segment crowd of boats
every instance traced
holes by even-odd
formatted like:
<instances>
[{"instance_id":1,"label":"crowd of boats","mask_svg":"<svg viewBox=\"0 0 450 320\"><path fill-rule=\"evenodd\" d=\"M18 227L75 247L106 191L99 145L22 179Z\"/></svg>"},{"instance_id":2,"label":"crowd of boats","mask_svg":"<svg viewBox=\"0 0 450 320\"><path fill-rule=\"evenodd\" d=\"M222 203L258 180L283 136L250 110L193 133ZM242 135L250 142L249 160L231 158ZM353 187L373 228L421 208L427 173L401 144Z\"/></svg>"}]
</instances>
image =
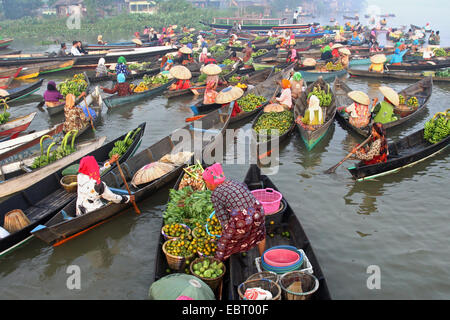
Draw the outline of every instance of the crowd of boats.
<instances>
[{"instance_id":1,"label":"crowd of boats","mask_svg":"<svg viewBox=\"0 0 450 320\"><path fill-rule=\"evenodd\" d=\"M234 114L234 102L205 104L202 96L192 107L193 116L181 130L191 133L191 139L198 139L197 128L208 135L202 135L200 143L185 145L176 139L178 130L138 152L146 127L145 122L129 132L136 132L132 142L122 156L100 177L116 194L133 194L137 202L152 196L164 186L178 179L175 189L184 175L183 169L194 160L177 164L166 174L147 184L135 186L130 183L136 173L143 165L155 162L167 155L180 150L185 150L198 154L214 148L231 123L244 124L251 120L253 128L265 109L280 93L279 85L283 79L290 79L296 71L302 75L304 88L300 96L293 100L292 119L289 129L280 136L270 138L285 142L297 128L309 151L326 136L332 123L337 120L348 130L364 140L371 134L370 125L364 128L354 127L336 108L352 104L348 94L352 91L343 79L349 74L353 76L409 80L415 82L398 93L406 97L415 96L418 100L418 106L413 112L399 115L398 120L386 124L387 134L394 127L406 126L424 110L432 94L433 82L450 80L433 74L424 77L424 72L450 67L449 49L443 48L448 56L424 60L420 55L406 57L402 64L385 64L389 70L381 73L351 68L356 65L369 67L373 55L394 54L394 47L373 47L369 42L371 30L362 27L358 29L359 43L352 42L355 30L327 30L317 25L310 24L251 30L233 30L233 34L222 25L208 24L212 29L205 31L190 30L171 34L169 42L159 45L144 37L138 42L87 45L89 55L60 57L46 54L16 54L0 55L0 78L4 103L16 102L36 92L44 82L44 78L10 89L11 81L37 78L41 75L78 68L86 81L85 97L80 97L75 104L93 108L98 117L76 132L64 132L62 124L37 132L26 132L37 113L11 119L0 126L0 197L7 197L0 204L0 222L11 212L21 211L30 222L27 226L0 239L0 255L7 254L33 237L38 238L53 246L58 246L105 222L130 207L131 203L109 204L81 216L76 215L76 193L62 182L69 168L75 168L83 156L93 155L99 164L107 161L114 146L128 137L128 131L105 145L106 136L74 145L71 153L42 167L33 167L33 163L48 150L47 156L58 137L67 143L72 135L72 143L87 130L94 129L102 111L103 104L110 108L115 108L163 94L170 98L204 93L205 83L200 80L205 66L196 58L183 65L190 71L192 87L186 89L169 90L178 79L161 66L162 59L168 56L176 62L180 48L190 47L190 54L201 53L204 40L208 48L223 46L223 51L211 54L219 67L222 88L239 84L244 88L240 97L252 94L264 97L266 102L251 111ZM354 179L360 181L392 173L423 160L441 151L448 146L450 136L433 145L423 138L423 129L389 144L389 156L386 162L370 165L358 164L348 169ZM103 98L97 83L116 80L115 76L97 74L92 69L97 67L99 59L105 59L105 64L114 71L118 57L126 57L130 64L146 63L145 68L130 72L128 81L138 80L145 76L168 75L169 81L126 96L110 95ZM288 244L304 251L321 286L312 299L331 299L325 279L308 239L293 209L283 198L280 225L292 235L289 239L278 235L268 239L268 247ZM233 255L227 263L228 272L216 294L223 299L239 299L236 288L257 271L254 262L257 257L257 251L251 251L246 255ZM331 102L324 113L324 123L313 128L301 125L295 119L304 116L307 109L309 93L319 87L333 94ZM340 70L328 70L324 67L329 61L322 60L323 47L333 42L331 49L345 48L351 52L349 63ZM243 182L251 189L278 188L252 164ZM164 240L161 236L156 262L155 281L165 276L168 266L161 249ZM252 47L253 52L263 52L253 58L250 66L243 62L240 42ZM58 105L46 106L49 116L64 112L65 101ZM201 35L203 40L198 45L180 42L187 36L195 38ZM414 39L415 35L405 32L403 42ZM270 152L271 140L263 142L270 147L264 150ZM258 145L264 143L255 138L252 142ZM386 30L377 30L379 34L386 36ZM304 64L307 59L314 60L312 64ZM336 41L337 33L344 39ZM296 58L291 60L294 49ZM44 100L38 106L44 106Z\"/></svg>"}]
</instances>

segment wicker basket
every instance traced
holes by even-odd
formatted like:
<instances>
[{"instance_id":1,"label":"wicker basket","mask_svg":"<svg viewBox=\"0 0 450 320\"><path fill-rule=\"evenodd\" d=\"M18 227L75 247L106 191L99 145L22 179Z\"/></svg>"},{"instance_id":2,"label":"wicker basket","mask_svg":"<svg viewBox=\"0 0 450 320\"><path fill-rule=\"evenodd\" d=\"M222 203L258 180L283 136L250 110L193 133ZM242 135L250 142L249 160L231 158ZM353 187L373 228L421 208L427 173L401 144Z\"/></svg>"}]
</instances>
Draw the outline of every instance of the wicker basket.
<instances>
[{"instance_id":1,"label":"wicker basket","mask_svg":"<svg viewBox=\"0 0 450 320\"><path fill-rule=\"evenodd\" d=\"M189 261L193 259L195 255L195 253L194 252L191 256L187 257L176 256L171 254L166 251L166 246L169 241L176 241L173 239L169 240L167 240L163 245L162 249L166 257L167 262L170 269L179 271L180 270L184 270L186 266L186 261L188 260Z\"/></svg>"},{"instance_id":2,"label":"wicker basket","mask_svg":"<svg viewBox=\"0 0 450 320\"><path fill-rule=\"evenodd\" d=\"M411 107L404 104L403 105L395 106L394 108L394 112L395 114L400 116L401 117L405 117L411 114L417 110L417 108L415 107Z\"/></svg>"},{"instance_id":3,"label":"wicker basket","mask_svg":"<svg viewBox=\"0 0 450 320\"><path fill-rule=\"evenodd\" d=\"M167 235L164 231L164 227L168 226L166 225L164 225L161 229L161 234L164 236L165 240L176 240L181 238L179 237L172 237ZM191 230L188 226L184 224L180 224L184 229L188 231L186 235L187 236L189 236L191 234Z\"/></svg>"},{"instance_id":4,"label":"wicker basket","mask_svg":"<svg viewBox=\"0 0 450 320\"><path fill-rule=\"evenodd\" d=\"M281 300L281 288L275 281L267 279L257 279L253 280L248 280L238 286L238 293L240 297L240 300L246 300L245 297L245 291L250 288L260 288L271 292L272 294L272 300Z\"/></svg>"},{"instance_id":5,"label":"wicker basket","mask_svg":"<svg viewBox=\"0 0 450 320\"><path fill-rule=\"evenodd\" d=\"M196 259L190 264L190 270L191 274L197 277L203 281L208 284L213 291L218 287L222 280L226 272L226 268L223 262L222 264L223 266L222 271L223 271L221 276L214 278L206 278L199 276L194 273L193 265L198 264L196 263L202 262L209 259L210 263L211 263L215 261L218 263L222 261L212 257L201 257Z\"/></svg>"},{"instance_id":6,"label":"wicker basket","mask_svg":"<svg viewBox=\"0 0 450 320\"><path fill-rule=\"evenodd\" d=\"M61 186L69 193L73 193L77 192L77 175L69 175L62 177L60 181ZM71 184L74 183L75 181L75 184Z\"/></svg>"}]
</instances>

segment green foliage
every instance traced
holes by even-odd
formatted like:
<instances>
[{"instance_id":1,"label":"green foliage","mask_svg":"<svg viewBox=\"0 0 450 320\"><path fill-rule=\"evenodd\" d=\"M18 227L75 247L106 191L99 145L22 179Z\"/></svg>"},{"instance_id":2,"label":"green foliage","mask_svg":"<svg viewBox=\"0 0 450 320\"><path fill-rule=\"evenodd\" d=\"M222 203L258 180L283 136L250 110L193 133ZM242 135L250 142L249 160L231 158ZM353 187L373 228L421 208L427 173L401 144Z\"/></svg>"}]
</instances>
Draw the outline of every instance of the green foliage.
<instances>
[{"instance_id":1,"label":"green foliage","mask_svg":"<svg viewBox=\"0 0 450 320\"><path fill-rule=\"evenodd\" d=\"M36 9L40 8L44 3L40 0L2 0L2 6L5 17L9 19L19 19L26 16L33 16Z\"/></svg>"},{"instance_id":2,"label":"green foliage","mask_svg":"<svg viewBox=\"0 0 450 320\"><path fill-rule=\"evenodd\" d=\"M424 138L431 143L435 144L439 142L443 139L450 135L450 119L449 114L442 113L438 113L437 115L425 123L424 130Z\"/></svg>"}]
</instances>

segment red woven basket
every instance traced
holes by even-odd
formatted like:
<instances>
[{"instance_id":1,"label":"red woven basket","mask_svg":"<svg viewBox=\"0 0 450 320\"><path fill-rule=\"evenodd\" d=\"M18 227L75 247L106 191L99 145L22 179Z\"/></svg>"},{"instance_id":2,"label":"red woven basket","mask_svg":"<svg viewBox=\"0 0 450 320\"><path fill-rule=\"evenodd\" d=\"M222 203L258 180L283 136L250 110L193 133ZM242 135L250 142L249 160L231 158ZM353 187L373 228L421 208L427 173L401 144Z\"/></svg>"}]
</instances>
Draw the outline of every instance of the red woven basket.
<instances>
[{"instance_id":1,"label":"red woven basket","mask_svg":"<svg viewBox=\"0 0 450 320\"><path fill-rule=\"evenodd\" d=\"M263 206L265 215L270 215L278 211L280 207L280 203L282 198L282 194L278 192L271 188L268 188L264 189L260 189L252 191L251 190L252 193L255 197Z\"/></svg>"}]
</instances>

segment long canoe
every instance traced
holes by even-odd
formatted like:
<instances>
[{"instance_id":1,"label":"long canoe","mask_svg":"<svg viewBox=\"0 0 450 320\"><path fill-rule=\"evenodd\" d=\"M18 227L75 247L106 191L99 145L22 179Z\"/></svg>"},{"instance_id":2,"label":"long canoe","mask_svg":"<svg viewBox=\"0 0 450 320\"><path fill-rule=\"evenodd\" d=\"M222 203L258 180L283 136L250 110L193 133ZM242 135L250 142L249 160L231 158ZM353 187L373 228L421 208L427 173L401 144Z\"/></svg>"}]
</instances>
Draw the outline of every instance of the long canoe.
<instances>
[{"instance_id":1,"label":"long canoe","mask_svg":"<svg viewBox=\"0 0 450 320\"><path fill-rule=\"evenodd\" d=\"M227 106L220 109L204 118L175 131L171 134L138 154L122 164L124 174L131 191L138 202L153 195L161 188L178 177L187 163L174 165L174 169L152 182L136 187L131 184L132 177L142 166L159 160L164 156L171 153L175 154L180 151L188 151L198 154L214 148L216 144L221 143L223 133L228 125L231 113L231 107ZM76 200L73 200L47 223L34 229L32 233L37 237L49 244L57 246L79 235L88 230L105 222L131 206L131 204L116 204L110 203L96 210L80 216L76 217ZM119 192L125 188L117 168L104 175L102 179L108 186ZM180 143L180 134L184 136L187 132L190 136L187 141L183 138ZM212 133L208 135L199 134L199 132Z\"/></svg>"},{"instance_id":2,"label":"long canoe","mask_svg":"<svg viewBox=\"0 0 450 320\"><path fill-rule=\"evenodd\" d=\"M75 66L86 65L97 65L99 59L104 58L107 63L115 63L120 56L124 56L129 61L146 61L148 58L156 56L162 56L170 52L174 52L178 49L173 46L157 46L159 47L140 48L136 48L132 50L115 50L94 52L87 55L77 56L77 60ZM10 66L48 62L59 61L65 61L74 59L74 56L67 56L63 57L51 56L43 54L22 54L18 55L5 55L0 58L0 66Z\"/></svg>"},{"instance_id":3,"label":"long canoe","mask_svg":"<svg viewBox=\"0 0 450 320\"><path fill-rule=\"evenodd\" d=\"M43 83L44 79L41 79L37 81L30 84L25 85L11 89L7 89L8 94L3 98L8 98L8 103L21 99L22 99L38 91Z\"/></svg>"},{"instance_id":4,"label":"long canoe","mask_svg":"<svg viewBox=\"0 0 450 320\"><path fill-rule=\"evenodd\" d=\"M57 72L71 69L73 67L77 60L75 57L74 59L61 61L48 62L35 64L31 65L25 65L25 67L29 67L27 66L34 67L39 67L40 73L40 74L44 74Z\"/></svg>"},{"instance_id":5,"label":"long canoe","mask_svg":"<svg viewBox=\"0 0 450 320\"><path fill-rule=\"evenodd\" d=\"M19 74L23 68L24 67L14 67L10 68L0 68L0 79L8 78L12 76L14 78L16 78Z\"/></svg>"},{"instance_id":6,"label":"long canoe","mask_svg":"<svg viewBox=\"0 0 450 320\"><path fill-rule=\"evenodd\" d=\"M404 62L399 65L386 64L385 69L389 71L394 70L414 71L433 70L437 70L442 68L446 68L450 67L450 59L446 58L436 58L431 61L421 60L423 61L418 61Z\"/></svg>"},{"instance_id":7,"label":"long canoe","mask_svg":"<svg viewBox=\"0 0 450 320\"><path fill-rule=\"evenodd\" d=\"M9 121L5 123L0 125L0 137L10 137L10 139L12 139L16 138L19 134L27 129L35 117L36 115L36 111L25 116L20 117L12 119Z\"/></svg>"},{"instance_id":8,"label":"long canoe","mask_svg":"<svg viewBox=\"0 0 450 320\"><path fill-rule=\"evenodd\" d=\"M306 91L303 91L299 98L295 101L294 106L294 115L296 120L299 116L303 117L308 108L308 104L307 99L309 93L312 92L315 87L319 86L324 91L332 93L332 101L329 107L324 110L323 108L324 123L313 130L307 128L301 124L297 123L297 127L306 146L308 150L312 150L317 143L325 136L329 128L333 122L336 114L336 98L334 93L329 84L322 79L318 79L318 80L311 84L307 87Z\"/></svg>"},{"instance_id":9,"label":"long canoe","mask_svg":"<svg viewBox=\"0 0 450 320\"><path fill-rule=\"evenodd\" d=\"M131 80L140 79L144 77L146 75L152 76L157 74L161 71L159 67L158 68L154 68L147 70L132 72L128 77L127 75L127 80ZM89 81L91 84L96 83L108 81L113 81L114 83L117 79L117 76L113 75L102 76L98 77L94 75L89 77Z\"/></svg>"},{"instance_id":10,"label":"long canoe","mask_svg":"<svg viewBox=\"0 0 450 320\"><path fill-rule=\"evenodd\" d=\"M34 147L39 145L42 137L48 135L52 137L62 132L63 124L59 124L49 129L44 130L19 137L15 139L10 140L0 143L0 164L2 165L13 161L17 161L18 158L23 159L29 157L33 151Z\"/></svg>"},{"instance_id":11,"label":"long canoe","mask_svg":"<svg viewBox=\"0 0 450 320\"><path fill-rule=\"evenodd\" d=\"M16 78L18 80L26 80L36 78L39 76L40 72L40 66L28 65L28 67L24 67Z\"/></svg>"},{"instance_id":12,"label":"long canoe","mask_svg":"<svg viewBox=\"0 0 450 320\"><path fill-rule=\"evenodd\" d=\"M305 254L312 267L309 271L319 280L319 289L311 296L311 300L331 300L331 296L327 284L326 280L312 246L298 218L299 214L294 212L287 200L283 196L282 203L284 207L272 220L270 216L266 216L266 229L275 230L272 237L266 236L266 249L281 245L290 245L302 250ZM227 270L222 282L214 292L218 300L240 300L238 289L239 285L243 283L252 275L259 272L256 262L260 256L257 248L253 248L244 254L233 254L225 263ZM263 175L257 165L251 165L243 182L251 190L270 188L279 192L281 192L272 181L267 176ZM155 262L155 271L154 282L167 275L166 271L169 267L165 256L162 249L165 239L160 233ZM179 177L174 187L175 191L179 189L179 185L184 174L184 171ZM291 235L288 239L280 234L287 231ZM275 224L270 224L273 219Z\"/></svg>"},{"instance_id":13,"label":"long canoe","mask_svg":"<svg viewBox=\"0 0 450 320\"><path fill-rule=\"evenodd\" d=\"M15 39L10 38L6 39L0 40L0 50L6 49L13 41Z\"/></svg>"},{"instance_id":14,"label":"long canoe","mask_svg":"<svg viewBox=\"0 0 450 320\"><path fill-rule=\"evenodd\" d=\"M383 73L373 72L366 70L352 69L348 69L348 73L352 76L357 77L376 78L381 79L397 80L418 81L424 78L423 74L419 72L412 73L401 71L384 71ZM432 76L433 82L436 83L441 83L450 82L450 77L442 77Z\"/></svg>"},{"instance_id":15,"label":"long canoe","mask_svg":"<svg viewBox=\"0 0 450 320\"><path fill-rule=\"evenodd\" d=\"M263 25L257 24L253 25L247 24L242 24L240 28L243 30L268 31L272 29L275 30L295 30L308 29L312 26L318 26L320 23L308 23L306 24L261 24ZM233 25L229 24L223 24L211 23L201 22L201 23L214 29L228 29L226 30L232 29Z\"/></svg>"},{"instance_id":16,"label":"long canoe","mask_svg":"<svg viewBox=\"0 0 450 320\"><path fill-rule=\"evenodd\" d=\"M14 249L33 237L30 231L40 224L44 224L66 205L71 201L76 198L76 193L67 193L60 183L60 179L63 177L62 173L65 168L79 163L79 158L63 167L53 174L32 185L6 200L0 204L0 221L3 221L5 213L15 209L21 209L29 219L31 224L25 228L12 234L7 237L0 240L0 256L12 251ZM96 149L87 155L94 156L97 161L102 164L109 159L109 153L116 142L125 138L126 134ZM136 135L131 145L124 154L120 157L119 162L121 163L133 156L140 146L145 129L145 122L139 126L140 130ZM115 168L116 164L111 167Z\"/></svg>"},{"instance_id":17,"label":"long canoe","mask_svg":"<svg viewBox=\"0 0 450 320\"><path fill-rule=\"evenodd\" d=\"M387 132L415 118L425 110L427 102L428 102L432 94L433 85L433 81L431 77L427 77L411 85L399 92L407 100L411 97L416 96L418 100L419 104L418 108L412 113L404 117L396 116L400 118L396 121L390 122L383 125ZM338 107L349 106L352 102L347 95L352 89L348 87L345 83L338 79L335 80L334 87ZM338 121L346 128L366 138L370 133L371 124L365 128L359 128L353 127L338 111L337 116Z\"/></svg>"},{"instance_id":18,"label":"long canoe","mask_svg":"<svg viewBox=\"0 0 450 320\"><path fill-rule=\"evenodd\" d=\"M0 89L7 89L14 79L14 75L11 75L11 76L3 78L0 79Z\"/></svg>"},{"instance_id":19,"label":"long canoe","mask_svg":"<svg viewBox=\"0 0 450 320\"><path fill-rule=\"evenodd\" d=\"M137 93L133 93L132 95L124 96L112 95L105 98L103 100L106 106L110 109L129 103L135 102L140 100L149 98L157 95L162 93L170 87L174 82L175 84L176 79L172 79L165 84L155 87L143 92Z\"/></svg>"},{"instance_id":20,"label":"long canoe","mask_svg":"<svg viewBox=\"0 0 450 320\"><path fill-rule=\"evenodd\" d=\"M389 154L387 161L388 162L370 165L365 165L361 162L352 167L347 168L354 179L358 181L363 181L376 178L397 172L406 167L410 167L435 155L447 148L450 142L450 136L448 136L439 142L431 145L431 143L424 139L424 128L416 132L388 145Z\"/></svg>"},{"instance_id":21,"label":"long canoe","mask_svg":"<svg viewBox=\"0 0 450 320\"><path fill-rule=\"evenodd\" d=\"M301 70L299 71L302 75L303 80L307 82L314 82L318 80L320 78L325 81L328 82L334 81L335 78L344 77L347 73L347 69L342 69L344 70L337 71L321 72L311 71L307 71Z\"/></svg>"}]
</instances>

